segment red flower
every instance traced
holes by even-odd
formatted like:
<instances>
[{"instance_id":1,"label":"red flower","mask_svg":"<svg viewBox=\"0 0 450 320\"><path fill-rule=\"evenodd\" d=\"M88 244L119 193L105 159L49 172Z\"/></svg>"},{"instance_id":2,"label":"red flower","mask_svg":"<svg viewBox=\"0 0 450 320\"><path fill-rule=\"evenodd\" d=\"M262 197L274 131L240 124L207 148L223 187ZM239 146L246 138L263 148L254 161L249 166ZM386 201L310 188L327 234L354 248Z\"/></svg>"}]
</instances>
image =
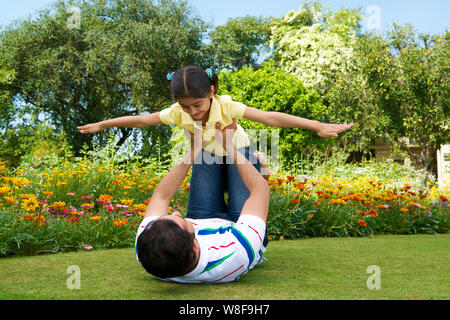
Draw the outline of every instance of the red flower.
<instances>
[{"instance_id":1,"label":"red flower","mask_svg":"<svg viewBox=\"0 0 450 320\"><path fill-rule=\"evenodd\" d=\"M300 200L292 199L290 199L291 202L297 204L301 203L300 202Z\"/></svg>"},{"instance_id":2,"label":"red flower","mask_svg":"<svg viewBox=\"0 0 450 320\"><path fill-rule=\"evenodd\" d=\"M441 194L440 198L442 201L447 202L448 202L448 198L446 196L442 195Z\"/></svg>"},{"instance_id":3,"label":"red flower","mask_svg":"<svg viewBox=\"0 0 450 320\"><path fill-rule=\"evenodd\" d=\"M367 225L367 223L362 220L357 221L359 222L359 223L362 227L366 227Z\"/></svg>"},{"instance_id":4,"label":"red flower","mask_svg":"<svg viewBox=\"0 0 450 320\"><path fill-rule=\"evenodd\" d=\"M69 219L69 222L72 223L78 223L79 222L77 217L73 217Z\"/></svg>"}]
</instances>

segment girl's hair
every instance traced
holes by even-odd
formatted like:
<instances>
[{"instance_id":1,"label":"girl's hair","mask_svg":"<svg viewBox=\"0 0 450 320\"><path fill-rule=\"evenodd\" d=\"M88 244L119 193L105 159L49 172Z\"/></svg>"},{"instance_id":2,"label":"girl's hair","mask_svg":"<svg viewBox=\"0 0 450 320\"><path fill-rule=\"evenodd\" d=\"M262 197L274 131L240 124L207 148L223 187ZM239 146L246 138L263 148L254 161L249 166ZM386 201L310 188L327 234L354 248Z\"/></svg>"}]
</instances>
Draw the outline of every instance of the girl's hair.
<instances>
[{"instance_id":1,"label":"girl's hair","mask_svg":"<svg viewBox=\"0 0 450 320\"><path fill-rule=\"evenodd\" d=\"M217 94L218 86L218 76L213 72L208 73L200 67L194 66L188 66L180 69L172 75L170 87L173 97L177 99L189 97L192 98L205 98L209 94L212 84L214 87L214 94Z\"/></svg>"}]
</instances>

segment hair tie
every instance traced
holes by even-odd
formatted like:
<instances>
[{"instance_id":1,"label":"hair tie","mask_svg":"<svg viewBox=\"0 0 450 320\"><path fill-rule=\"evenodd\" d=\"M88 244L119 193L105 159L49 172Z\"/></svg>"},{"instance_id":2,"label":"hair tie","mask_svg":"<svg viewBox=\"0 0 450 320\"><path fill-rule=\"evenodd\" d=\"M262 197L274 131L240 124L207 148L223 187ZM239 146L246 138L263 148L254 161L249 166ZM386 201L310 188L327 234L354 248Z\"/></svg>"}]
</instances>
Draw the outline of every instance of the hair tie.
<instances>
[{"instance_id":1,"label":"hair tie","mask_svg":"<svg viewBox=\"0 0 450 320\"><path fill-rule=\"evenodd\" d=\"M212 80L213 78L213 70L210 68L209 68L205 70L206 74L207 74L209 79Z\"/></svg>"},{"instance_id":2,"label":"hair tie","mask_svg":"<svg viewBox=\"0 0 450 320\"><path fill-rule=\"evenodd\" d=\"M168 73L166 76L167 80L170 81L172 80L175 74L175 72L170 72L172 73Z\"/></svg>"}]
</instances>

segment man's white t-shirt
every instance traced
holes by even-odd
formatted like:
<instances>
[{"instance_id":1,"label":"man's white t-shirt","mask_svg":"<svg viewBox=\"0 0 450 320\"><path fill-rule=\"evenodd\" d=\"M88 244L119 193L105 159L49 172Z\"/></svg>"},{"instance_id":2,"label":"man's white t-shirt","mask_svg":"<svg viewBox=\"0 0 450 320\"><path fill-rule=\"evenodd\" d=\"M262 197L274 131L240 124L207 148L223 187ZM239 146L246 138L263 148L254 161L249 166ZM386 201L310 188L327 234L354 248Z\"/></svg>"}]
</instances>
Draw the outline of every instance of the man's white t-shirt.
<instances>
[{"instance_id":1,"label":"man's white t-shirt","mask_svg":"<svg viewBox=\"0 0 450 320\"><path fill-rule=\"evenodd\" d=\"M218 218L210 219L186 219L194 225L195 235L200 247L200 257L197 265L194 270L185 276L160 280L163 280L184 283L223 283L235 281L254 267L265 260L263 253L267 250L263 245L266 226L265 222L257 216L251 215L242 215L236 223L223 219ZM138 229L136 239L136 244L139 236L145 229L148 223L160 217L148 217L142 221ZM138 263L139 261L136 248L136 256Z\"/></svg>"}]
</instances>

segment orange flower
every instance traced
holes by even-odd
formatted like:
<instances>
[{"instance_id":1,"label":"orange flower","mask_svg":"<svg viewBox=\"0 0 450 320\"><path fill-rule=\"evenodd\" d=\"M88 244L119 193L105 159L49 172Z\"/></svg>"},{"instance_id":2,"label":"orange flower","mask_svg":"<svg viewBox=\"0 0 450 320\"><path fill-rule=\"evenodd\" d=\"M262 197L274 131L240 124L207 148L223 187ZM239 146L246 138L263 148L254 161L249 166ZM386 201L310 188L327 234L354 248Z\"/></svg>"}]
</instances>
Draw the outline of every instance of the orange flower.
<instances>
[{"instance_id":1,"label":"orange flower","mask_svg":"<svg viewBox=\"0 0 450 320\"><path fill-rule=\"evenodd\" d=\"M124 219L114 219L113 223L115 227L116 226L121 226L125 225L128 221L128 219L126 218L122 218Z\"/></svg>"},{"instance_id":2,"label":"orange flower","mask_svg":"<svg viewBox=\"0 0 450 320\"><path fill-rule=\"evenodd\" d=\"M299 183L297 187L297 189L301 190L305 190L306 188L306 183Z\"/></svg>"},{"instance_id":3,"label":"orange flower","mask_svg":"<svg viewBox=\"0 0 450 320\"><path fill-rule=\"evenodd\" d=\"M365 216L367 215L367 212L359 211L357 211L360 215Z\"/></svg>"},{"instance_id":4,"label":"orange flower","mask_svg":"<svg viewBox=\"0 0 450 320\"><path fill-rule=\"evenodd\" d=\"M295 179L295 177L291 176L287 176L286 178L286 182L294 181Z\"/></svg>"},{"instance_id":5,"label":"orange flower","mask_svg":"<svg viewBox=\"0 0 450 320\"><path fill-rule=\"evenodd\" d=\"M300 202L300 200L292 199L290 199L291 202L297 204L301 203Z\"/></svg>"},{"instance_id":6,"label":"orange flower","mask_svg":"<svg viewBox=\"0 0 450 320\"><path fill-rule=\"evenodd\" d=\"M35 217L34 218L35 223L39 226L41 226L45 224L45 217L44 217L40 215Z\"/></svg>"},{"instance_id":7,"label":"orange flower","mask_svg":"<svg viewBox=\"0 0 450 320\"><path fill-rule=\"evenodd\" d=\"M448 198L446 196L442 195L441 194L440 198L442 201L447 202L448 202Z\"/></svg>"},{"instance_id":8,"label":"orange flower","mask_svg":"<svg viewBox=\"0 0 450 320\"><path fill-rule=\"evenodd\" d=\"M400 211L404 212L408 212L410 210L407 208L401 208Z\"/></svg>"},{"instance_id":9,"label":"orange flower","mask_svg":"<svg viewBox=\"0 0 450 320\"><path fill-rule=\"evenodd\" d=\"M367 225L367 223L362 220L357 221L359 222L359 223L362 227L366 227Z\"/></svg>"},{"instance_id":10,"label":"orange flower","mask_svg":"<svg viewBox=\"0 0 450 320\"><path fill-rule=\"evenodd\" d=\"M370 215L375 218L376 216L377 218L378 214L376 210L372 209L370 209L369 212Z\"/></svg>"},{"instance_id":11,"label":"orange flower","mask_svg":"<svg viewBox=\"0 0 450 320\"><path fill-rule=\"evenodd\" d=\"M99 200L102 200L106 202L107 201L111 201L112 198L114 198L110 195L100 195L99 198Z\"/></svg>"}]
</instances>

